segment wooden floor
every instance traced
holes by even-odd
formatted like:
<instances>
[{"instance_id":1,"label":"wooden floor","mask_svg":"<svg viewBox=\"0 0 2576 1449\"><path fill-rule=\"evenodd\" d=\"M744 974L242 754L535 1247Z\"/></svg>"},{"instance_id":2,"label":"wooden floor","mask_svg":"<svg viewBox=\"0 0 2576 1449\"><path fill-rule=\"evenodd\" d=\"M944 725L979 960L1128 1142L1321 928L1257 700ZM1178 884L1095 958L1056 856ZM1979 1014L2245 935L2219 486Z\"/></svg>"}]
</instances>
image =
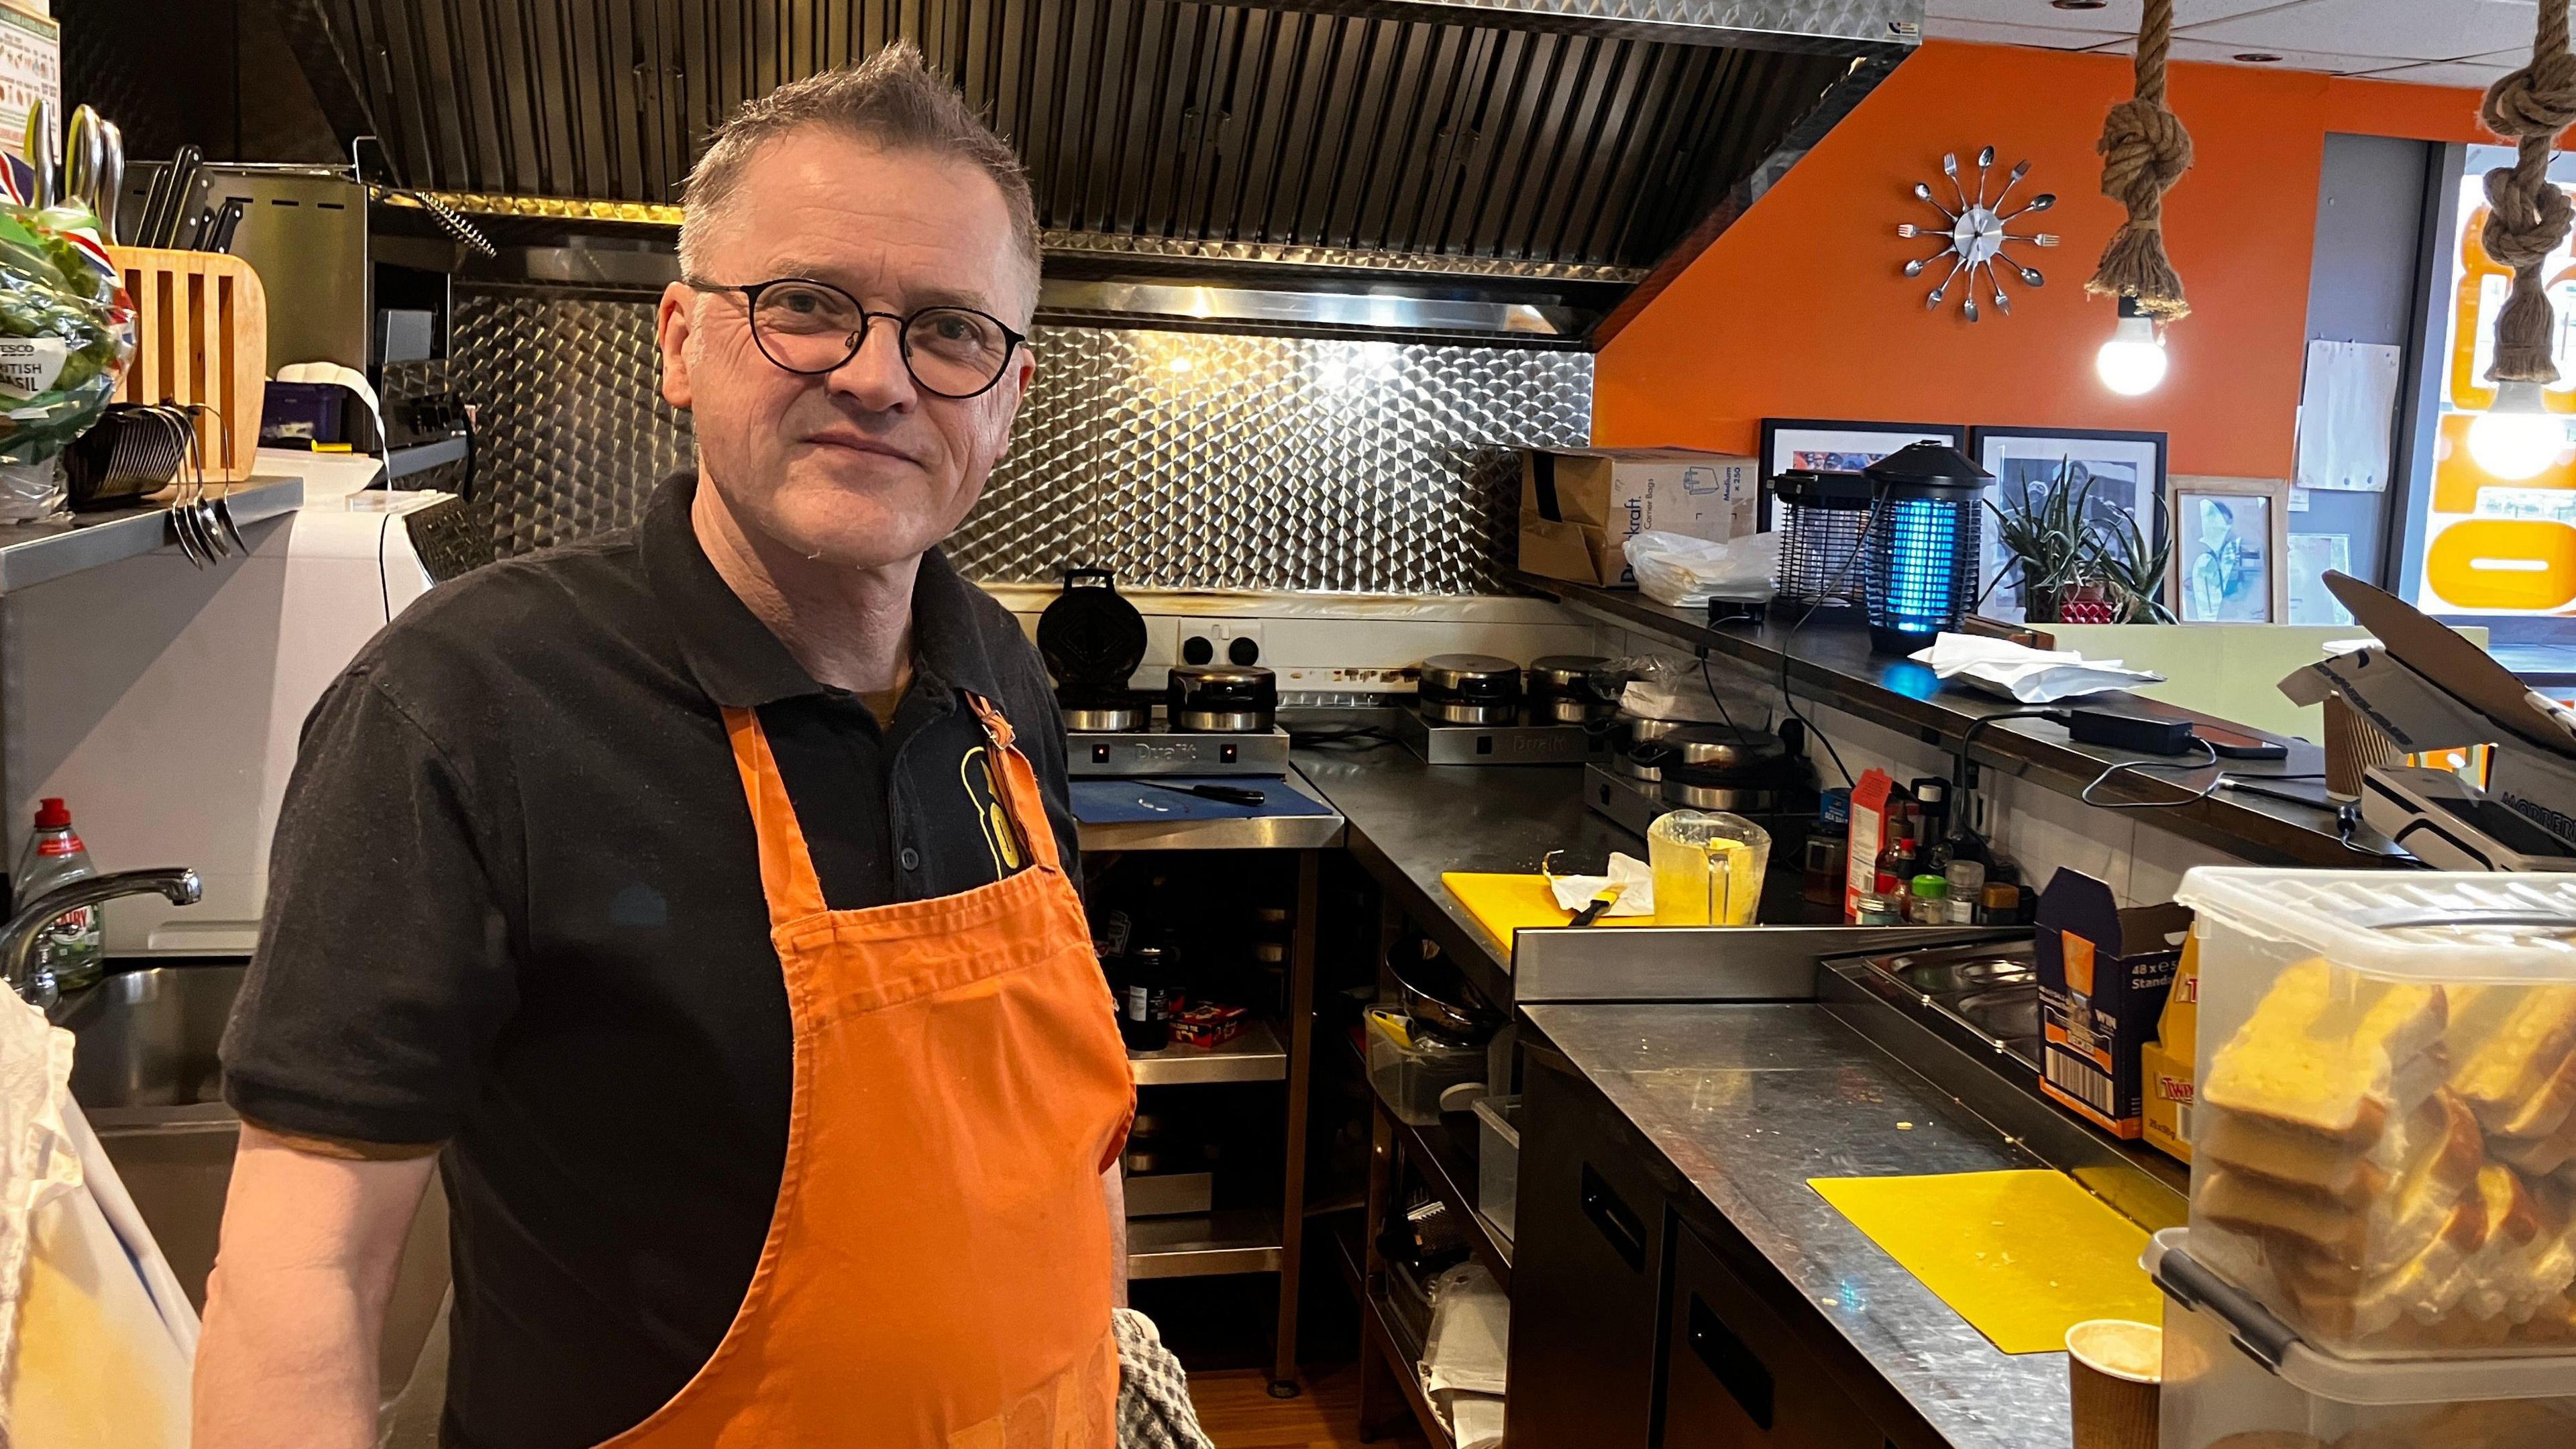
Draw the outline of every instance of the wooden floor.
<instances>
[{"instance_id":1,"label":"wooden floor","mask_svg":"<svg viewBox=\"0 0 2576 1449\"><path fill-rule=\"evenodd\" d=\"M1199 1418L1216 1449L1354 1449L1362 1443L1357 1434L1358 1370L1348 1364L1308 1375L1305 1393L1293 1399L1276 1399L1269 1395L1266 1374L1256 1370L1219 1371L1191 1375L1191 1387ZM1419 1449L1423 1441L1409 1423L1376 1439L1375 1445Z\"/></svg>"}]
</instances>

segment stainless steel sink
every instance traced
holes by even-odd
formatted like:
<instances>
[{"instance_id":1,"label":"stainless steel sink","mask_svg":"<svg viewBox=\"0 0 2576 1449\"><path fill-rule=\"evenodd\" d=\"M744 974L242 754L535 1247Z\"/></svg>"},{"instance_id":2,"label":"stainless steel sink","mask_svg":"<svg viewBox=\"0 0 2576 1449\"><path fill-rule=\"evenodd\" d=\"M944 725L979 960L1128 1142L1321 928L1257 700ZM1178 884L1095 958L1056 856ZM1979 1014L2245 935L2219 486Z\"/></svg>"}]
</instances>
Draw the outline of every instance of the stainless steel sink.
<instances>
[{"instance_id":1,"label":"stainless steel sink","mask_svg":"<svg viewBox=\"0 0 2576 1449\"><path fill-rule=\"evenodd\" d=\"M218 1044L246 971L244 965L216 961L111 971L98 984L60 999L49 1013L56 1024L74 1032L76 1047L69 1087L193 1304L202 1309L241 1123L222 1098ZM434 1177L407 1242L385 1329L379 1368L383 1391L389 1400L412 1379L443 1302L449 1281L446 1200ZM443 1376L444 1353L428 1357ZM422 1385L434 1403L439 1384Z\"/></svg>"},{"instance_id":2,"label":"stainless steel sink","mask_svg":"<svg viewBox=\"0 0 2576 1449\"><path fill-rule=\"evenodd\" d=\"M56 1023L74 1032L79 1042L70 1083L73 1096L93 1115L122 1108L188 1106L222 1101L218 1047L225 1022L247 969L240 965L194 964L110 973L95 986L62 999L53 1013Z\"/></svg>"}]
</instances>

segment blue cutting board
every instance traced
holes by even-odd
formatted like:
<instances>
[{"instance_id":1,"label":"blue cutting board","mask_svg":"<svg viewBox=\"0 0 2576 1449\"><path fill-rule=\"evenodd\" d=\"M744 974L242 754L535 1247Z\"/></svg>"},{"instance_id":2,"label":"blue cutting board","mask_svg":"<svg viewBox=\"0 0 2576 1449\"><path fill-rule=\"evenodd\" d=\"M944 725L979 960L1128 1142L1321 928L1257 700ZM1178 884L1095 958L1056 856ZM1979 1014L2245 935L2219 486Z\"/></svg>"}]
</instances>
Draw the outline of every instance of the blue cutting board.
<instances>
[{"instance_id":1,"label":"blue cutting board","mask_svg":"<svg viewBox=\"0 0 2576 1449\"><path fill-rule=\"evenodd\" d=\"M1332 808L1277 777L1212 776L1208 777L1164 777L1174 784L1215 784L1260 790L1266 798L1259 807L1206 799L1125 779L1077 778L1071 781L1071 804L1077 822L1093 825L1159 822L1329 816Z\"/></svg>"}]
</instances>

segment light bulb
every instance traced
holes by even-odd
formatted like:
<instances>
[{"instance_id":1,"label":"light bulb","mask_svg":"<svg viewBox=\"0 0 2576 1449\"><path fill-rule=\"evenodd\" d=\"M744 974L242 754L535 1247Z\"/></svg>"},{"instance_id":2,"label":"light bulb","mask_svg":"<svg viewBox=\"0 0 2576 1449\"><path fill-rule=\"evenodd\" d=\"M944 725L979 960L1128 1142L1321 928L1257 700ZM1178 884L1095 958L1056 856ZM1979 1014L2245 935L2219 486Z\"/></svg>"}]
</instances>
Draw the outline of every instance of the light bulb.
<instances>
[{"instance_id":1,"label":"light bulb","mask_svg":"<svg viewBox=\"0 0 2576 1449\"><path fill-rule=\"evenodd\" d=\"M2119 304L2120 314L2114 335L2100 347L2096 359L2097 373L2106 387L2124 396L2139 396L2154 390L2165 378L2169 357L2155 331L2152 318L2139 309L2134 299L2123 297Z\"/></svg>"},{"instance_id":2,"label":"light bulb","mask_svg":"<svg viewBox=\"0 0 2576 1449\"><path fill-rule=\"evenodd\" d=\"M2479 467L2496 478L2516 481L2534 477L2558 460L2567 443L2564 421L2548 411L2539 382L2500 382L2495 402L2471 424L2467 438L2471 455Z\"/></svg>"}]
</instances>

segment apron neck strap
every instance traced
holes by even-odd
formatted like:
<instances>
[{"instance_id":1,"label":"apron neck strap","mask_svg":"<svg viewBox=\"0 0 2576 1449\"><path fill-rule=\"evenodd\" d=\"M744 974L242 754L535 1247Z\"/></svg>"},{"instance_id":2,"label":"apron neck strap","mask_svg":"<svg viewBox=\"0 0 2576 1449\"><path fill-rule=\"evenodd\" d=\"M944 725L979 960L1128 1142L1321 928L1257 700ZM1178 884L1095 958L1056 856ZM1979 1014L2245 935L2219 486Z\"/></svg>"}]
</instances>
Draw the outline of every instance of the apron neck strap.
<instances>
[{"instance_id":1,"label":"apron neck strap","mask_svg":"<svg viewBox=\"0 0 2576 1449\"><path fill-rule=\"evenodd\" d=\"M762 883L773 927L824 913L828 906L785 784L755 710L728 706L723 713L731 747L743 782L754 825Z\"/></svg>"},{"instance_id":2,"label":"apron neck strap","mask_svg":"<svg viewBox=\"0 0 2576 1449\"><path fill-rule=\"evenodd\" d=\"M1005 715L989 700L970 691L963 694L986 733L994 766L992 775L1003 811L1035 864L1049 870L1061 871L1058 847L1032 764L1014 745L1015 734Z\"/></svg>"}]
</instances>

